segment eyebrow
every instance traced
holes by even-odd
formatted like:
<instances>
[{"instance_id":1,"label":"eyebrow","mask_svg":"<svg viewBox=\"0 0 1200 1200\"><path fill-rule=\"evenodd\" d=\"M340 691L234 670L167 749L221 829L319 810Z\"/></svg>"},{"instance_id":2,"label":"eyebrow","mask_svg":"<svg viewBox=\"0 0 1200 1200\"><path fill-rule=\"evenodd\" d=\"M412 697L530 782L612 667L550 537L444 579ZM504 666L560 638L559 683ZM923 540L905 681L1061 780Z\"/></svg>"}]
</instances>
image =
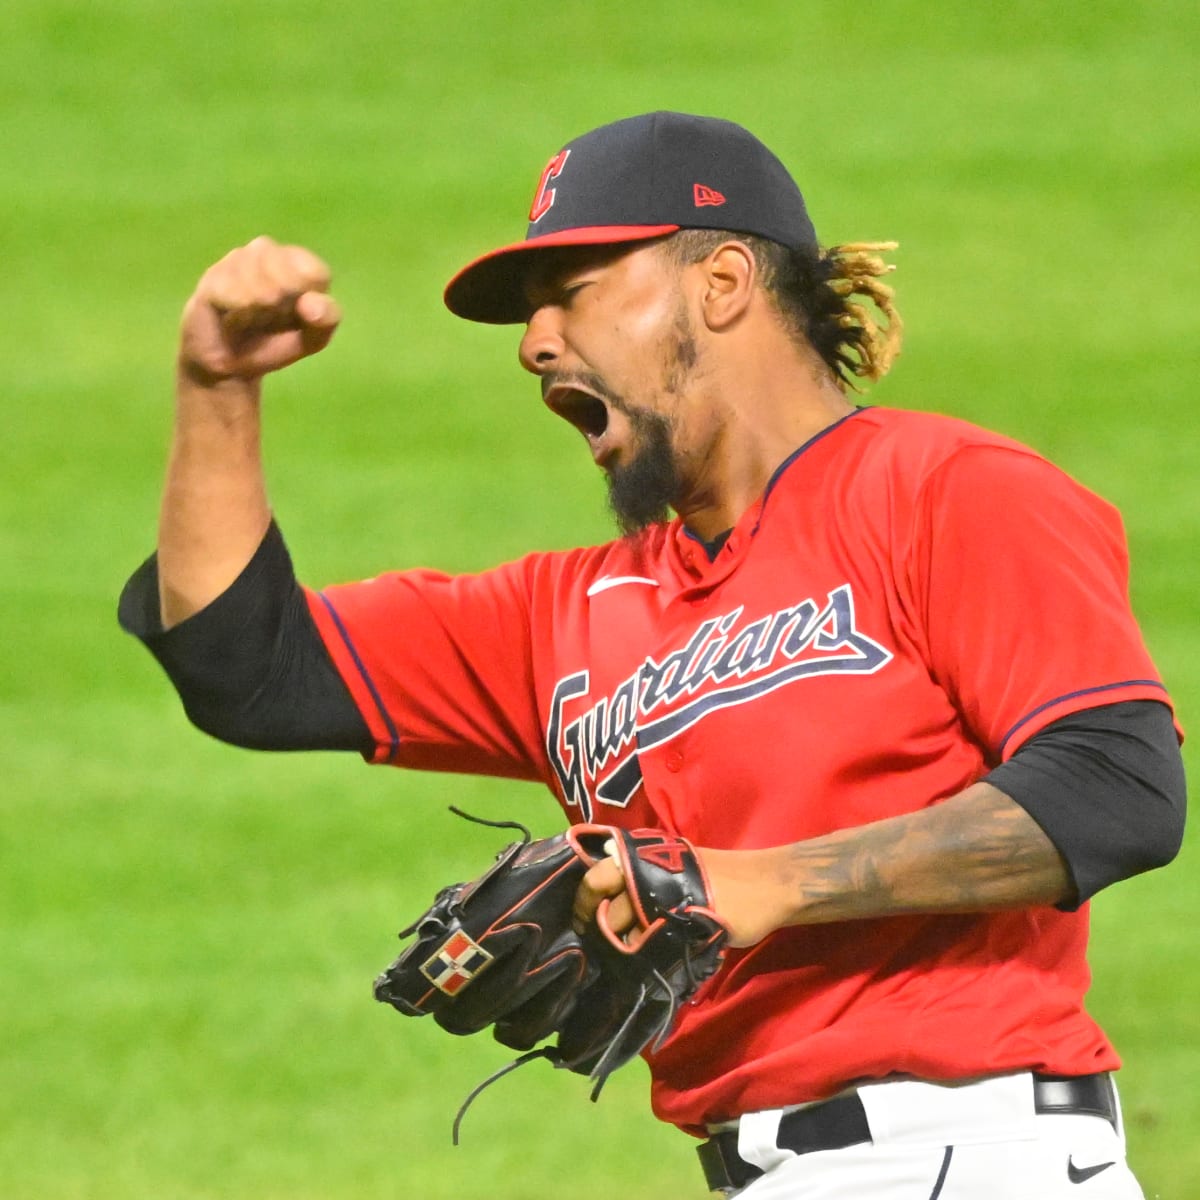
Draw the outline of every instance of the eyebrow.
<instances>
[{"instance_id":1,"label":"eyebrow","mask_svg":"<svg viewBox=\"0 0 1200 1200\"><path fill-rule=\"evenodd\" d=\"M537 302L557 293L572 275L587 268L591 261L590 256L577 252L583 248L571 247L567 248L548 248L527 268L522 282L525 299L531 308L537 307Z\"/></svg>"},{"instance_id":2,"label":"eyebrow","mask_svg":"<svg viewBox=\"0 0 1200 1200\"><path fill-rule=\"evenodd\" d=\"M547 247L538 254L526 270L522 281L525 300L533 307L538 297L561 289L571 276L579 272L606 266L623 256L641 243L620 242L590 245Z\"/></svg>"}]
</instances>

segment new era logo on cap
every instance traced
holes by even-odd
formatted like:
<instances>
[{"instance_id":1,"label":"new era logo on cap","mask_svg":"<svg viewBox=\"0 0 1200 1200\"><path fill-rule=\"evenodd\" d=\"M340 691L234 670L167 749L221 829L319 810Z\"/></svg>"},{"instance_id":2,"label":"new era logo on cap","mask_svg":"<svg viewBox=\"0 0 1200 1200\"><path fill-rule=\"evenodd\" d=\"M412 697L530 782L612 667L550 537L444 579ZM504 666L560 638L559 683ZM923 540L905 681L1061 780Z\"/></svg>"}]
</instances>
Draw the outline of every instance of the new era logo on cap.
<instances>
[{"instance_id":1,"label":"new era logo on cap","mask_svg":"<svg viewBox=\"0 0 1200 1200\"><path fill-rule=\"evenodd\" d=\"M693 199L696 207L719 206L726 203L726 197L719 191L697 182L693 187Z\"/></svg>"},{"instance_id":2,"label":"new era logo on cap","mask_svg":"<svg viewBox=\"0 0 1200 1200\"><path fill-rule=\"evenodd\" d=\"M432 984L446 994L453 995L466 986L494 961L493 956L462 931L458 931L450 936L443 944L421 967L421 971Z\"/></svg>"}]
</instances>

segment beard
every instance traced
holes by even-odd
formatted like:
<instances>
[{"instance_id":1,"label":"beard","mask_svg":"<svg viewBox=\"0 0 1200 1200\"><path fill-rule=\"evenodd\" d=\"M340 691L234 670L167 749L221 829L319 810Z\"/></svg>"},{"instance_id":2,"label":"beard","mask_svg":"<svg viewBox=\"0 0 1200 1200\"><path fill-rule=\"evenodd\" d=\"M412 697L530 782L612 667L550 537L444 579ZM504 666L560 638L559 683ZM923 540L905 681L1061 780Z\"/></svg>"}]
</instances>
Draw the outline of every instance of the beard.
<instances>
[{"instance_id":1,"label":"beard","mask_svg":"<svg viewBox=\"0 0 1200 1200\"><path fill-rule=\"evenodd\" d=\"M670 504L681 495L683 481L679 467L673 424L659 412L630 405L610 394L610 402L628 418L638 447L629 462L612 467L608 475L609 506L623 535L632 536L652 524L668 521ZM695 369L699 355L687 311L680 297L666 354L665 394L679 396Z\"/></svg>"},{"instance_id":2,"label":"beard","mask_svg":"<svg viewBox=\"0 0 1200 1200\"><path fill-rule=\"evenodd\" d=\"M664 416L650 410L621 406L637 438L637 451L627 463L617 464L607 474L609 506L623 535L632 536L650 525L668 520L670 503L680 492L680 478L676 464L671 424Z\"/></svg>"}]
</instances>

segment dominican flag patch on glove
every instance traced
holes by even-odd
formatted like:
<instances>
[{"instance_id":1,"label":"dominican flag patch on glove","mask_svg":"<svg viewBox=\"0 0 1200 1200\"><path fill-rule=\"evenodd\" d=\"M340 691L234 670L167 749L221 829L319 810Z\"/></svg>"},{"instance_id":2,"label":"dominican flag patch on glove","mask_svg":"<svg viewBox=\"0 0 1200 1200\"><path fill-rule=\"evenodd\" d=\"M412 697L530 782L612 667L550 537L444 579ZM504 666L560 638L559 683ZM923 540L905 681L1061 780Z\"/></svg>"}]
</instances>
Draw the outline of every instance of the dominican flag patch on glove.
<instances>
[{"instance_id":1,"label":"dominican flag patch on glove","mask_svg":"<svg viewBox=\"0 0 1200 1200\"><path fill-rule=\"evenodd\" d=\"M493 956L460 930L451 935L435 953L427 959L420 969L425 976L434 986L447 995L454 995L468 984L493 961Z\"/></svg>"}]
</instances>

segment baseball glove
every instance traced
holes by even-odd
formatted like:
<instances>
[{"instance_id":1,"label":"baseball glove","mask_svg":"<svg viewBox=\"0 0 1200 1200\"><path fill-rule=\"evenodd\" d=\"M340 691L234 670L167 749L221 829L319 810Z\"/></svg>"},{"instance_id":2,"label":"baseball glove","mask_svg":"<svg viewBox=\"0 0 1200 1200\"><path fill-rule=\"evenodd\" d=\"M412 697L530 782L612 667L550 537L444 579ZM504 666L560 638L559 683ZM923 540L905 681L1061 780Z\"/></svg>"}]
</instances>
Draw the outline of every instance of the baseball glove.
<instances>
[{"instance_id":1,"label":"baseball glove","mask_svg":"<svg viewBox=\"0 0 1200 1200\"><path fill-rule=\"evenodd\" d=\"M727 934L709 903L709 887L691 844L659 830L626 831L603 825L580 824L557 836L537 841L517 822L479 822L521 830L524 838L501 851L492 867L476 880L443 888L430 908L399 935L417 937L375 981L374 996L410 1016L432 1015L442 1028L463 1036L491 1026L498 1042L525 1053L475 1089L459 1111L454 1137L466 1108L482 1089L512 1068L539 1056L594 1080L593 1100L610 1074L653 1042L656 1047L671 1029L679 1005L721 966ZM594 923L578 934L572 923L573 898L585 871L608 855L618 862L639 924L623 937L609 923L609 901L602 902ZM557 1041L534 1051L536 1043L552 1037Z\"/></svg>"},{"instance_id":2,"label":"baseball glove","mask_svg":"<svg viewBox=\"0 0 1200 1200\"><path fill-rule=\"evenodd\" d=\"M492 1025L498 1041L522 1051L554 1033L572 1006L578 990L596 975L572 926L572 900L586 870L596 861L583 858L565 835L535 841L519 823L485 821L451 810L479 823L521 830L523 839L506 847L481 877L441 889L430 908L399 934L402 939L416 933L416 939L374 982L375 997L411 1017L432 1014L439 1025L455 1035L468 1035Z\"/></svg>"}]
</instances>

